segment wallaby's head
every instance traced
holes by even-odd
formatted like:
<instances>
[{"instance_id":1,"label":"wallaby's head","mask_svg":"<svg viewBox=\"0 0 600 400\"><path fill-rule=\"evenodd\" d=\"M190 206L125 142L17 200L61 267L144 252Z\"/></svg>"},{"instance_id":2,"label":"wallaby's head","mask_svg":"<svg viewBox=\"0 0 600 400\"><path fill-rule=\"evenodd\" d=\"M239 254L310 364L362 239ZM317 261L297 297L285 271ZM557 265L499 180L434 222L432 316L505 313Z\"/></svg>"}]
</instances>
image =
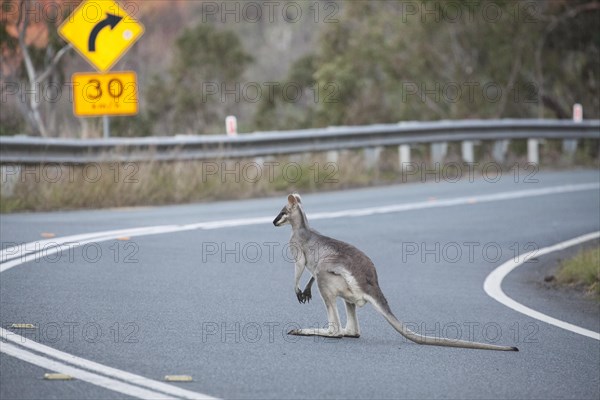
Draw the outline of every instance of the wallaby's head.
<instances>
[{"instance_id":1,"label":"wallaby's head","mask_svg":"<svg viewBox=\"0 0 600 400\"><path fill-rule=\"evenodd\" d=\"M290 222L296 216L300 216L301 210L300 211L301 203L301 197L296 193L288 195L288 203L283 207L281 211L274 220L273 223L276 226L281 226L285 224Z\"/></svg>"}]
</instances>

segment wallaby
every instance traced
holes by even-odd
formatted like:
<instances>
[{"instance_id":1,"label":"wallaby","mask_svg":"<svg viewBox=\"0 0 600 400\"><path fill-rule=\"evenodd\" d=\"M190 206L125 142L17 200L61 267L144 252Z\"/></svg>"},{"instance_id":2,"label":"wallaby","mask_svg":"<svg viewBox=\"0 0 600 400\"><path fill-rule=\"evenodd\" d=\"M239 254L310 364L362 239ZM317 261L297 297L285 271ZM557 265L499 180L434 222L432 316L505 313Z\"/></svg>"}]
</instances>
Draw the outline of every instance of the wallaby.
<instances>
[{"instance_id":1,"label":"wallaby","mask_svg":"<svg viewBox=\"0 0 600 400\"><path fill-rule=\"evenodd\" d=\"M287 334L307 336L319 336L339 338L344 337L358 338L360 334L359 325L356 313L356 306L362 306L369 302L403 336L419 344L467 348L509 351L519 351L516 347L494 345L467 341L425 336L410 330L394 316L379 286L376 270L370 258L357 248L347 243L323 235L310 227L302 207L300 195L294 193L288 196L288 202L274 220L273 224L278 227L288 223L292 226L290 246L295 258L295 280L294 289L299 302L304 303L311 300L311 287L315 280L327 310L329 324L327 328L305 329L292 330ZM343 298L345 302L347 321L346 327L342 329L336 302L337 297ZM303 292L299 286L300 278L306 267L312 275Z\"/></svg>"}]
</instances>

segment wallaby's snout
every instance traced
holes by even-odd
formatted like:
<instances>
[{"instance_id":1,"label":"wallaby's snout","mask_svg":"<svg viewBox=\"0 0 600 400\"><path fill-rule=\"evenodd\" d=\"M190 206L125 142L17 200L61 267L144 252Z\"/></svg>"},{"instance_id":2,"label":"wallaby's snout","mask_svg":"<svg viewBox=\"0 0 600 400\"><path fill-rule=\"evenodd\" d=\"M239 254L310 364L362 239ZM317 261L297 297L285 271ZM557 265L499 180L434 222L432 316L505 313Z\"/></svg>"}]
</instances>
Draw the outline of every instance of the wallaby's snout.
<instances>
[{"instance_id":1,"label":"wallaby's snout","mask_svg":"<svg viewBox=\"0 0 600 400\"><path fill-rule=\"evenodd\" d=\"M277 216L273 221L273 223L275 226L279 226L279 222L282 218L283 216L283 212L282 212L277 215Z\"/></svg>"},{"instance_id":2,"label":"wallaby's snout","mask_svg":"<svg viewBox=\"0 0 600 400\"><path fill-rule=\"evenodd\" d=\"M273 224L277 227L282 225L286 223L288 219L287 216L287 211L285 206L273 221Z\"/></svg>"}]
</instances>

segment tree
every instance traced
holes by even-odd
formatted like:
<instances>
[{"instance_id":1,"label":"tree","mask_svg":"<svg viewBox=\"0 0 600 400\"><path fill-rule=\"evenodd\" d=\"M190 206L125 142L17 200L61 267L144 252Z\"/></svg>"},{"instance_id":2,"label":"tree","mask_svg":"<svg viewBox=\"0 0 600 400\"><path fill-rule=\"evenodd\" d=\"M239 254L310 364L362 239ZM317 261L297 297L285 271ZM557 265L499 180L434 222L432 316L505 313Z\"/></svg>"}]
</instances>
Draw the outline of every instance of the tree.
<instances>
[{"instance_id":1,"label":"tree","mask_svg":"<svg viewBox=\"0 0 600 400\"><path fill-rule=\"evenodd\" d=\"M63 81L61 61L64 55L72 48L59 38L57 32L57 21L61 21L63 16L58 15L39 21L31 21L31 10L40 9L33 0L10 1L6 0L2 4L3 17L0 26L1 47L3 62L1 81L2 81L3 99L9 90L17 99L17 106L34 134L44 136L49 136L57 133L48 128L48 121L53 119L53 103L44 100L41 92L48 87L48 83L56 83L59 88ZM41 108L43 103L46 107L44 116Z\"/></svg>"},{"instance_id":2,"label":"tree","mask_svg":"<svg viewBox=\"0 0 600 400\"><path fill-rule=\"evenodd\" d=\"M200 24L191 29L186 29L176 42L175 57L168 76L164 79L157 75L153 80L148 91L149 104L154 104L149 110L150 119L167 121L169 127L179 132L193 133L222 132L225 116L240 106L241 78L247 65L252 61L252 57L245 52L237 35L230 31L221 31L208 24Z\"/></svg>"},{"instance_id":3,"label":"tree","mask_svg":"<svg viewBox=\"0 0 600 400\"><path fill-rule=\"evenodd\" d=\"M589 117L599 118L600 106L600 33L600 1L577 0L575 1L561 1L549 5L549 9L542 17L542 28L537 41L535 51L535 75L541 101L538 115L543 116L545 109L550 110L559 118L566 118L570 116L572 103L582 103Z\"/></svg>"},{"instance_id":4,"label":"tree","mask_svg":"<svg viewBox=\"0 0 600 400\"><path fill-rule=\"evenodd\" d=\"M314 115L320 95L326 95L330 92L324 93L317 88L314 76L315 66L315 54L308 54L297 59L292 65L285 81L272 86L272 91L264 94L259 105L254 118L254 125L257 130L296 129L309 128L315 126Z\"/></svg>"},{"instance_id":5,"label":"tree","mask_svg":"<svg viewBox=\"0 0 600 400\"><path fill-rule=\"evenodd\" d=\"M318 87L334 84L339 94L334 102L321 101L309 112L314 113L313 125L367 124L415 120L482 118L568 118L573 102L583 103L587 118L598 118L600 113L600 2L588 0L522 1L483 0L479 2L451 2L428 0L421 2L378 2L360 1L344 2L339 22L325 27L314 55L313 75Z\"/></svg>"}]
</instances>

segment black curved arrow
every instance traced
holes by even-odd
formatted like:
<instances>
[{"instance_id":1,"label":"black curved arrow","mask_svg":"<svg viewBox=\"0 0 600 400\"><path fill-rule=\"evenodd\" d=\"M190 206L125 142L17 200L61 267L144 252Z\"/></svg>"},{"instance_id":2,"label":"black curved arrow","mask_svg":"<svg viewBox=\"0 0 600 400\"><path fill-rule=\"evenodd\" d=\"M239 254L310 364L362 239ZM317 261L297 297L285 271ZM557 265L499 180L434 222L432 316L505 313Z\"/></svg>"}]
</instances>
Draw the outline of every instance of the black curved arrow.
<instances>
[{"instance_id":1,"label":"black curved arrow","mask_svg":"<svg viewBox=\"0 0 600 400\"><path fill-rule=\"evenodd\" d=\"M88 42L88 48L89 52L95 52L96 48L96 40L97 36L102 29L107 26L110 26L111 30L119 23L122 17L106 12L107 16L104 20L100 21L95 25L90 34Z\"/></svg>"}]
</instances>

